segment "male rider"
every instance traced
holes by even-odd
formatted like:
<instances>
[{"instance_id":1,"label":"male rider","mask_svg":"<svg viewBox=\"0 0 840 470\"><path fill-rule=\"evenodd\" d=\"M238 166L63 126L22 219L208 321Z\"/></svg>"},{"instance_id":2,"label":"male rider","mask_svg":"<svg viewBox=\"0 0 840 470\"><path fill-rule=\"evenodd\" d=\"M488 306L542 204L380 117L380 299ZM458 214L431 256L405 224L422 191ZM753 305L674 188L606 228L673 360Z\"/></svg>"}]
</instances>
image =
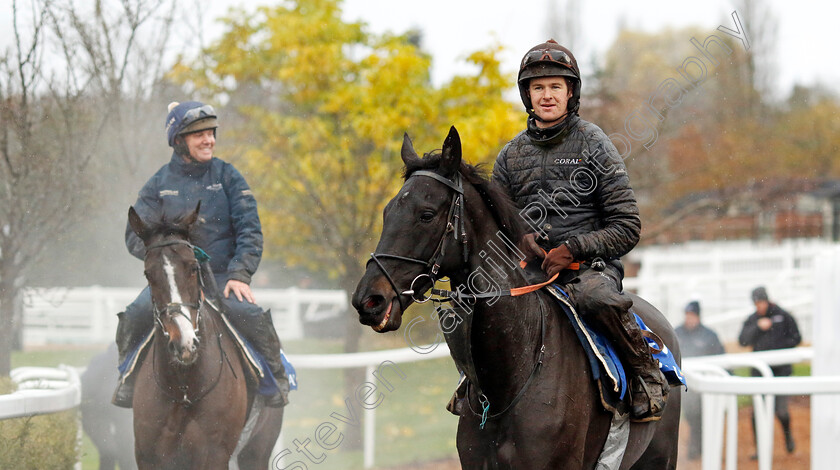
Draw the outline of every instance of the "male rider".
<instances>
[{"instance_id":1,"label":"male rider","mask_svg":"<svg viewBox=\"0 0 840 470\"><path fill-rule=\"evenodd\" d=\"M520 96L528 114L527 128L512 139L497 156L492 178L505 188L532 229L520 242L521 249L531 260L542 259L541 268L550 276L561 272L559 279L581 312L593 326L610 337L631 370L631 418L637 421L660 420L668 392L668 385L649 349L640 329L629 310L633 301L620 291L624 268L618 259L629 252L639 241L641 227L638 208L623 161L612 143L600 128L578 117L581 92L581 76L575 59L570 51L552 40L530 49L522 59L518 76ZM579 270L571 271L574 261L581 262Z\"/></svg>"},{"instance_id":2,"label":"male rider","mask_svg":"<svg viewBox=\"0 0 840 470\"><path fill-rule=\"evenodd\" d=\"M210 256L210 267L217 286L224 286L220 299L224 312L234 325L266 359L282 392L266 398L268 406L281 407L286 405L289 386L280 356L280 344L270 314L257 305L249 285L261 259L263 239L256 201L245 179L232 165L213 156L218 124L216 113L212 106L194 101L170 104L166 122L168 143L174 150L170 160L143 186L134 207L138 215L145 221L173 220L195 209L197 203L201 201L199 217L191 232L192 242ZM153 307L148 285L120 316L116 339L121 363L153 327ZM118 386L113 399L114 405L131 408L133 399L133 375ZM145 245L128 225L126 231L126 244L130 253L141 260L145 258Z\"/></svg>"}]
</instances>

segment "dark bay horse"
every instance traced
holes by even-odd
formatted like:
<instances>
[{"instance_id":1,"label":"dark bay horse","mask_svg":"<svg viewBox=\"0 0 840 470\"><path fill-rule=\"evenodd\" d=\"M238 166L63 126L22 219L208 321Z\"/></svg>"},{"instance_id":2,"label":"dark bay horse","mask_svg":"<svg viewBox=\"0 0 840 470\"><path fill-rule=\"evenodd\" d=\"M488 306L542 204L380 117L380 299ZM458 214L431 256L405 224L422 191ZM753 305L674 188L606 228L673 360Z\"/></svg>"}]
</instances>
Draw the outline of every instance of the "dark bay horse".
<instances>
[{"instance_id":1,"label":"dark bay horse","mask_svg":"<svg viewBox=\"0 0 840 470\"><path fill-rule=\"evenodd\" d=\"M489 296L471 301L462 296L461 308L440 313L441 327L456 363L472 382L459 420L457 446L463 469L594 469L610 428L612 415L603 408L584 353L572 327L555 300L543 290L517 297L493 294L529 284L518 265L514 243L521 233L518 212L504 193L470 165L462 163L460 138L453 126L440 152L418 157L406 135L401 153L405 166L405 184L385 208L382 235L351 300L362 323L382 333L400 328L403 311L433 285L433 279L448 276L457 304L458 286L468 286L462 293L484 293ZM680 393L673 387L661 421L630 424L629 438L620 469L672 469L676 467ZM675 334L663 315L645 301L634 296L634 310L680 359ZM484 424L481 416L484 404L489 405ZM505 263L500 253L517 263Z\"/></svg>"},{"instance_id":2,"label":"dark bay horse","mask_svg":"<svg viewBox=\"0 0 840 470\"><path fill-rule=\"evenodd\" d=\"M189 242L189 229L198 217L200 202L196 210L176 223L146 224L131 207L129 214L129 224L146 245L145 270L155 308L155 329L150 347L137 374L133 407L134 411L135 453L139 469L228 469L230 462L244 469L267 469L271 452L279 434L282 423L283 408L262 407L251 432L243 433L252 406L257 402L254 387L248 384L248 373L218 311L209 306L202 294L200 269L196 256L196 248ZM238 449L238 457L231 462L232 454Z\"/></svg>"}]
</instances>

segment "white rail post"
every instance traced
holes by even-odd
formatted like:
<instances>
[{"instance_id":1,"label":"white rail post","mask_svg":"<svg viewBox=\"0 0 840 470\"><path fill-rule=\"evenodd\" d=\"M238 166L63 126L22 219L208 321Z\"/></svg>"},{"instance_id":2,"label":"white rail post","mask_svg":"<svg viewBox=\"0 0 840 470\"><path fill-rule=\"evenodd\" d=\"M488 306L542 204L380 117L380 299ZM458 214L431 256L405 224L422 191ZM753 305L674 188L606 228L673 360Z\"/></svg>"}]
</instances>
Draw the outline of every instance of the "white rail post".
<instances>
[{"instance_id":1,"label":"white rail post","mask_svg":"<svg viewBox=\"0 0 840 470\"><path fill-rule=\"evenodd\" d=\"M366 407L364 413L364 469L372 468L374 465L375 443L375 423L376 407ZM366 381L371 384L375 383L375 367L372 363L366 366Z\"/></svg>"},{"instance_id":2,"label":"white rail post","mask_svg":"<svg viewBox=\"0 0 840 470\"><path fill-rule=\"evenodd\" d=\"M814 357L812 361L812 376L840 375L840 344L837 340L840 335L840 263L840 249L836 247L817 256L815 275L815 292L813 328ZM811 468L817 469L828 468L835 468L840 458L840 448L837 444L840 440L840 396L834 395L812 396L811 429Z\"/></svg>"}]
</instances>

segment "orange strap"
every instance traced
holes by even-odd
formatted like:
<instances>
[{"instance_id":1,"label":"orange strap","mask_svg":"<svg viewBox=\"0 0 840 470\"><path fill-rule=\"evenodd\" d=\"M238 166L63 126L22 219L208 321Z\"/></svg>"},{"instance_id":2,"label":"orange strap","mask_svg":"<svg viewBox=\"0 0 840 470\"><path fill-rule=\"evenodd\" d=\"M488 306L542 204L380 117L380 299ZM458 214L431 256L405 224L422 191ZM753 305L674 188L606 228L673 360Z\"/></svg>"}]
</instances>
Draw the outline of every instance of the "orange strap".
<instances>
[{"instance_id":1,"label":"orange strap","mask_svg":"<svg viewBox=\"0 0 840 470\"><path fill-rule=\"evenodd\" d=\"M580 270L581 261L576 261L572 262L567 268L564 269L575 270ZM527 263L523 260L521 260L519 266L524 269L527 265Z\"/></svg>"},{"instance_id":2,"label":"orange strap","mask_svg":"<svg viewBox=\"0 0 840 470\"><path fill-rule=\"evenodd\" d=\"M553 282L559 275L559 273L557 273L545 282L538 284L526 286L515 288L510 289L510 296L518 296L533 292L540 289L545 286Z\"/></svg>"}]
</instances>

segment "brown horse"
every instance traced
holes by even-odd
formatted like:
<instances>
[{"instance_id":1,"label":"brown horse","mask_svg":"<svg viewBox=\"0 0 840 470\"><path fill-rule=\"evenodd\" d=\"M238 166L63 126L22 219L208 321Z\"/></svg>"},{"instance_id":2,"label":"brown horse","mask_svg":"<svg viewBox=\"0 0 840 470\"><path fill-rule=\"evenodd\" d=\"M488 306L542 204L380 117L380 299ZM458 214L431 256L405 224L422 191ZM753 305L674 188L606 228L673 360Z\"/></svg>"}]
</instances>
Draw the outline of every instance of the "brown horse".
<instances>
[{"instance_id":1,"label":"brown horse","mask_svg":"<svg viewBox=\"0 0 840 470\"><path fill-rule=\"evenodd\" d=\"M612 414L603 408L584 353L572 327L555 300L543 290L520 296L503 295L511 289L527 285L512 243L522 234L518 213L506 195L473 167L461 162L461 141L453 126L441 152L418 157L406 135L401 153L405 166L405 184L385 208L381 239L351 300L362 322L380 332L399 329L404 309L426 292L440 276L447 276L453 289L445 294L461 307L440 313L441 325L455 362L471 381L459 422L456 445L464 469L594 469L611 425ZM663 418L658 422L632 423L620 469L672 469L676 466L680 392L673 388ZM679 350L673 330L660 312L636 296L633 309L659 335L679 360ZM517 263L505 263L500 254Z\"/></svg>"},{"instance_id":2,"label":"brown horse","mask_svg":"<svg viewBox=\"0 0 840 470\"><path fill-rule=\"evenodd\" d=\"M240 450L233 463L248 469L267 469L271 452L279 434L282 423L283 408L260 407L245 366L219 312L205 301L201 291L202 280L194 246L189 242L189 229L198 217L200 205L180 222L150 225L141 220L132 207L129 211L129 224L146 245L145 270L155 308L155 328L151 345L137 374L134 402L135 453L139 469L227 469L240 440ZM246 436L242 432L253 406L259 411L253 430Z\"/></svg>"}]
</instances>

